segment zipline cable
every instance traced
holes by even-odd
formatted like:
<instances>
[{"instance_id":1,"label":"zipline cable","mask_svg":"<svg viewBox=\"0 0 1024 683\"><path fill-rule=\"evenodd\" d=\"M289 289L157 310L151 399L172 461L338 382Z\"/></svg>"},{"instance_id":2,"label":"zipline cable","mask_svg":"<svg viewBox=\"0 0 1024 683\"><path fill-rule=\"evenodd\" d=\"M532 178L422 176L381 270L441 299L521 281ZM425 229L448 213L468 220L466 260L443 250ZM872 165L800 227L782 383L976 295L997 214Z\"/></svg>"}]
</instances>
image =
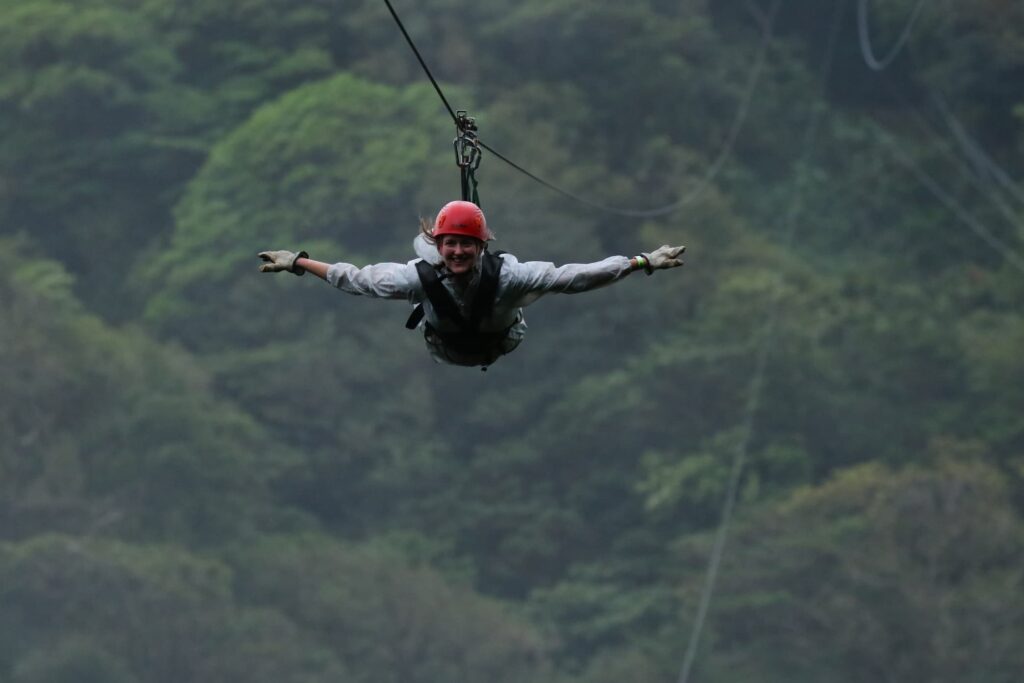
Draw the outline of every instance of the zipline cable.
<instances>
[{"instance_id":1,"label":"zipline cable","mask_svg":"<svg viewBox=\"0 0 1024 683\"><path fill-rule=\"evenodd\" d=\"M910 113L910 117L925 136L932 140L935 148L955 165L968 182L980 192L1003 216L1012 225L1021 226L1024 215L1010 205L996 187L993 181L983 153L959 126L958 122L950 120L944 116L946 125L951 128L956 127L953 133L968 159L970 164L954 151L940 133L935 130L927 117L903 97L901 93L886 83L887 88L902 108ZM942 114L940 101L935 104Z\"/></svg>"},{"instance_id":2,"label":"zipline cable","mask_svg":"<svg viewBox=\"0 0 1024 683\"><path fill-rule=\"evenodd\" d=\"M609 213L631 217L654 217L669 214L689 203L701 194L719 172L728 158L743 127L766 60L767 49L771 41L773 23L781 0L775 0L768 17L763 20L762 37L740 104L722 148L704 176L691 191L669 204L651 209L628 209L612 207L578 196L552 184L521 167L488 146L481 142L481 146L521 173L554 191L583 204Z\"/></svg>"},{"instance_id":3,"label":"zipline cable","mask_svg":"<svg viewBox=\"0 0 1024 683\"><path fill-rule=\"evenodd\" d=\"M875 57L871 43L868 15L868 4L871 0L859 0L858 9L858 35L863 58L868 67L876 71L881 71L887 68L895 59L908 41L919 14L924 6L924 0L918 0L905 27L892 48L885 58L879 60Z\"/></svg>"},{"instance_id":4,"label":"zipline cable","mask_svg":"<svg viewBox=\"0 0 1024 683\"><path fill-rule=\"evenodd\" d=\"M996 236L983 224L966 210L956 199L949 195L936 180L921 168L881 125L874 123L874 128L880 140L889 148L896 160L906 167L928 191L976 234L979 238L1004 257L1011 266L1024 273L1024 259Z\"/></svg>"},{"instance_id":5,"label":"zipline cable","mask_svg":"<svg viewBox=\"0 0 1024 683\"><path fill-rule=\"evenodd\" d=\"M545 187L565 197L592 208L613 214L630 217L653 217L669 214L694 200L710 183L724 165L745 122L764 65L767 49L771 42L773 22L781 0L775 0L768 19L755 14L762 24L762 39L742 97L725 142L715 160L693 190L670 204L650 209L628 209L612 207L581 196L564 189L526 169L477 138L478 145L515 170ZM455 123L459 127L459 118L447 99L389 0L384 0L392 16L420 64Z\"/></svg>"},{"instance_id":6,"label":"zipline cable","mask_svg":"<svg viewBox=\"0 0 1024 683\"><path fill-rule=\"evenodd\" d=\"M444 105L454 122L459 126L458 117L454 109L452 108L426 63L389 0L383 0L399 28Z\"/></svg>"},{"instance_id":7,"label":"zipline cable","mask_svg":"<svg viewBox=\"0 0 1024 683\"><path fill-rule=\"evenodd\" d=\"M1024 203L1024 192L1021 188L981 147L967 132L962 124L954 116L945 102L938 94L933 92L930 97L944 121L967 155L979 170L979 175L993 178L1019 202Z\"/></svg>"},{"instance_id":8,"label":"zipline cable","mask_svg":"<svg viewBox=\"0 0 1024 683\"><path fill-rule=\"evenodd\" d=\"M688 683L713 595L738 494L739 487L753 435L754 421L760 409L769 351L774 341L783 289L780 277L773 291L767 318L759 331L757 355L741 426L741 438L736 450L731 469L721 515L704 580L695 621L677 683ZM782 243L784 248L791 246L795 239L797 222L804 208L803 178L802 174L813 153L824 107L815 104L801 144L802 150L796 169L796 185L786 217L786 228ZM841 0L833 10L832 23L821 72L822 91L830 75L846 0Z\"/></svg>"}]
</instances>

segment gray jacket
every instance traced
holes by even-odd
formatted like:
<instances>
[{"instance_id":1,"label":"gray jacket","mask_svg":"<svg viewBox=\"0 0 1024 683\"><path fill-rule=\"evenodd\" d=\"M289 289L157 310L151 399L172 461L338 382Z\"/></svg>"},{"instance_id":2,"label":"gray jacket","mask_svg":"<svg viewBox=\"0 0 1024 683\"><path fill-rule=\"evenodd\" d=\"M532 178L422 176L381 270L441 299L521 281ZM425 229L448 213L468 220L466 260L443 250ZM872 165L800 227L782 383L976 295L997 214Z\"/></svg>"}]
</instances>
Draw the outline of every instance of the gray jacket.
<instances>
[{"instance_id":1,"label":"gray jacket","mask_svg":"<svg viewBox=\"0 0 1024 683\"><path fill-rule=\"evenodd\" d=\"M457 353L445 347L437 335L426 334L427 347L438 362L466 365L488 365L499 356L516 348L523 339L527 327L521 310L549 292L578 293L601 287L620 280L631 272L630 258L623 256L613 256L594 263L556 266L549 262L519 262L512 254L502 253L503 262L492 314L481 321L480 330L484 332L506 332L502 347L498 354L470 355ZM379 263L360 268L349 263L335 263L328 268L327 282L347 293L389 299L404 299L414 306L422 302L425 316L419 327L424 328L424 323L441 332L457 332L450 321L438 317L426 295L415 266L418 259L403 263ZM463 313L468 316L467 305L480 281L479 264L476 273L467 281L459 282L447 277L442 281ZM426 260L436 264L439 260L437 252L418 237L415 245L417 253Z\"/></svg>"}]
</instances>

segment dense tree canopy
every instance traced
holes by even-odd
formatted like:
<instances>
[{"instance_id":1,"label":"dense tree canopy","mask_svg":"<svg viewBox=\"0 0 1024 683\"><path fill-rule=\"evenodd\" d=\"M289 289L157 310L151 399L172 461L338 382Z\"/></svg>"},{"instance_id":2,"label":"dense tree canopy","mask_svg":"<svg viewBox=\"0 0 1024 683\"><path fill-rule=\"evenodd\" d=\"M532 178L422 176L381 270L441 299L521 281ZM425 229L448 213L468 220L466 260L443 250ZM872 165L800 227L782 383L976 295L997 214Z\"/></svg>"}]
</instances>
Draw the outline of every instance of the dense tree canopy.
<instances>
[{"instance_id":1,"label":"dense tree canopy","mask_svg":"<svg viewBox=\"0 0 1024 683\"><path fill-rule=\"evenodd\" d=\"M496 246L529 261L582 262L686 243L687 267L576 296L549 295L525 311L530 331L522 347L484 373L433 364L405 323L408 305L346 296L309 277L260 275L258 250L304 249L323 262L409 261L419 221L459 194L451 120L382 2L262 0L0 0L0 350L0 683L163 682L658 683L677 680L689 643L701 681L1016 681L1024 667L1024 312L1024 8L1009 2L814 0L644 2L392 0L451 105L476 117L485 143L577 199L552 191L486 152L477 178Z\"/></svg>"}]
</instances>

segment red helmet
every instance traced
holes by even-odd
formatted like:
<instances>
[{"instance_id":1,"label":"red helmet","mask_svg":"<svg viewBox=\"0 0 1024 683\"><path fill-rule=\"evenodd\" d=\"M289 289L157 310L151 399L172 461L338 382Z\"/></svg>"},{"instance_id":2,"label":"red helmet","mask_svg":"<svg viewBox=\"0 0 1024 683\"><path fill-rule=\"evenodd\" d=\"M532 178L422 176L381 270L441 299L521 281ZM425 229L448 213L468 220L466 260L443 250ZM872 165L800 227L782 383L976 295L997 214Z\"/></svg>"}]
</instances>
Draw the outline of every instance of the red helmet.
<instances>
[{"instance_id":1,"label":"red helmet","mask_svg":"<svg viewBox=\"0 0 1024 683\"><path fill-rule=\"evenodd\" d=\"M472 237L484 242L494 238L487 227L486 220L482 211L477 205L467 201L451 201L441 209L436 218L432 234L435 239L444 235L462 235Z\"/></svg>"}]
</instances>

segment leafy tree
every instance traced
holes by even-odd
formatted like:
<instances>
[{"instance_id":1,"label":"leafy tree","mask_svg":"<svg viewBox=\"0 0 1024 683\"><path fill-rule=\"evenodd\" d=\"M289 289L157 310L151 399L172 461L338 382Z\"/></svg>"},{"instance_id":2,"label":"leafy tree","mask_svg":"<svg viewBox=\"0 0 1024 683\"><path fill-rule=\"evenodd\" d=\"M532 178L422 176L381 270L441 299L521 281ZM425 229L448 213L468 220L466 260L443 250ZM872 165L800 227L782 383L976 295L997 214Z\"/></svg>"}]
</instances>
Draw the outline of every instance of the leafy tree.
<instances>
[{"instance_id":1,"label":"leafy tree","mask_svg":"<svg viewBox=\"0 0 1024 683\"><path fill-rule=\"evenodd\" d=\"M2 492L8 533L17 536L53 529L80 531L110 527L127 533L208 541L250 527L262 504L256 502L269 481L287 461L287 448L266 449L266 433L246 414L211 394L207 374L183 353L158 345L135 329L113 329L83 309L72 293L73 279L57 264L42 260L18 260L13 256L29 248L28 241L4 240L1 286L5 301L0 349L6 398L0 406L0 423L11 437L0 448L0 465L4 472Z\"/></svg>"},{"instance_id":2,"label":"leafy tree","mask_svg":"<svg viewBox=\"0 0 1024 683\"><path fill-rule=\"evenodd\" d=\"M611 671L623 671L622 665L611 664L611 660L623 655L651 680L668 672L657 670L661 663L650 653L643 653L652 641L651 637L663 624L675 622L679 615L679 605L667 582L662 581L662 568L656 560L641 568L629 561L626 552L619 552L604 561L575 567L565 579L550 588L541 588L530 595L529 604L540 621L546 625L556 646L554 654L562 669L571 672L590 671L582 680L610 680ZM634 544L632 549L640 549L640 544Z\"/></svg>"},{"instance_id":3,"label":"leafy tree","mask_svg":"<svg viewBox=\"0 0 1024 683\"><path fill-rule=\"evenodd\" d=\"M786 503L748 515L730 543L711 617L712 630L704 674L710 680L729 680L748 671L766 680L819 680L823 676L842 681L875 681L880 676L925 676L935 681L956 680L965 675L988 681L1013 681L1022 663L1015 644L1024 625L1021 555L1024 550L1024 526L1009 500L1006 481L996 470L980 462L943 460L938 467L891 470L873 463L847 470L821 486L796 492Z\"/></svg>"},{"instance_id":4,"label":"leafy tree","mask_svg":"<svg viewBox=\"0 0 1024 683\"><path fill-rule=\"evenodd\" d=\"M216 147L177 208L175 237L159 258L144 268L155 285L148 313L150 320L194 348L256 335L266 328L266 306L287 312L283 299L267 303L260 294L279 284L252 276L256 267L246 267L247 277L239 277L236 268L254 265L257 251L278 246L298 247L318 245L324 251L334 250L337 258L364 253L376 255L397 244L408 245L416 229L412 207L395 204L425 170L430 146L423 131L427 129L422 87L400 91L343 75L300 88L257 112L252 119ZM276 317L272 330L297 329L303 311L296 308L294 316ZM214 341L196 321L216 321L224 334Z\"/></svg>"},{"instance_id":5,"label":"leafy tree","mask_svg":"<svg viewBox=\"0 0 1024 683\"><path fill-rule=\"evenodd\" d=\"M739 511L698 661L701 678L805 681L970 676L995 683L1019 673L1022 466L1020 273L1006 255L1019 251L1020 9L998 0L925 5L901 57L882 74L864 66L851 2L829 54L833 3L783 2L759 72L760 19L751 3L466 2L436 0L398 9L454 105L477 116L483 140L558 185L611 206L645 207L701 191L671 215L634 219L582 207L485 155L480 190L500 247L525 258L577 263L672 242L689 244L689 266L675 278L640 276L583 298L553 296L528 312L528 343L484 374L432 365L415 336L399 332L408 307L343 297L314 282L256 274L256 250L301 247L326 260L408 260L417 214L430 216L456 189L447 116L381 2L0 0L0 121L8 142L0 157L0 387L0 529L0 679L300 681L457 680L661 681L676 676L733 457L741 446L748 455ZM902 32L915 0L871 4L872 36L879 51ZM973 215L1009 250L995 249L960 219ZM952 113L976 146L953 132Z\"/></svg>"},{"instance_id":6,"label":"leafy tree","mask_svg":"<svg viewBox=\"0 0 1024 683\"><path fill-rule=\"evenodd\" d=\"M976 408L972 411L971 430L986 443L992 445L998 452L1016 455L1024 451L1024 423L1018 408L1024 400L1024 371L1016 353L1024 339L1024 317L1011 313L998 314L992 311L979 311L963 320L958 329L964 354L970 359L967 392L975 398L969 403Z\"/></svg>"},{"instance_id":7,"label":"leafy tree","mask_svg":"<svg viewBox=\"0 0 1024 683\"><path fill-rule=\"evenodd\" d=\"M309 639L333 650L342 661L350 664L354 681L503 681L546 680L545 646L534 629L503 606L479 596L464 588L448 584L436 573L424 568L409 568L391 553L342 545L328 538L311 536L266 537L255 545L237 548L232 556L243 599L281 611L303 627Z\"/></svg>"},{"instance_id":8,"label":"leafy tree","mask_svg":"<svg viewBox=\"0 0 1024 683\"><path fill-rule=\"evenodd\" d=\"M9 67L0 78L0 126L11 133L0 155L5 200L0 215L3 231L30 231L45 250L76 269L88 285L83 288L89 301L111 313L130 301L129 296L115 296L119 265L149 242L167 223L166 214L170 198L160 190L194 168L196 151L161 139L164 104L182 90L173 82L179 66L173 52L159 40L154 26L141 17L108 5L81 6L58 0L39 2L5 0L0 25L0 56Z\"/></svg>"},{"instance_id":9,"label":"leafy tree","mask_svg":"<svg viewBox=\"0 0 1024 683\"><path fill-rule=\"evenodd\" d=\"M4 635L3 668L10 670L14 656L21 658L13 664L14 680L35 681L87 680L85 676L105 676L101 680L143 681L210 680L305 681L348 680L336 659L301 636L292 623L276 614L239 607L233 601L230 574L224 565L172 547L129 545L113 541L43 535L25 543L0 545L0 626ZM40 652L54 642L62 643L46 662Z\"/></svg>"},{"instance_id":10,"label":"leafy tree","mask_svg":"<svg viewBox=\"0 0 1024 683\"><path fill-rule=\"evenodd\" d=\"M123 661L111 656L85 639L81 638L71 638L59 643L55 648L51 647L43 648L26 656L15 665L11 680L17 683L128 683L139 680L133 676Z\"/></svg>"}]
</instances>

